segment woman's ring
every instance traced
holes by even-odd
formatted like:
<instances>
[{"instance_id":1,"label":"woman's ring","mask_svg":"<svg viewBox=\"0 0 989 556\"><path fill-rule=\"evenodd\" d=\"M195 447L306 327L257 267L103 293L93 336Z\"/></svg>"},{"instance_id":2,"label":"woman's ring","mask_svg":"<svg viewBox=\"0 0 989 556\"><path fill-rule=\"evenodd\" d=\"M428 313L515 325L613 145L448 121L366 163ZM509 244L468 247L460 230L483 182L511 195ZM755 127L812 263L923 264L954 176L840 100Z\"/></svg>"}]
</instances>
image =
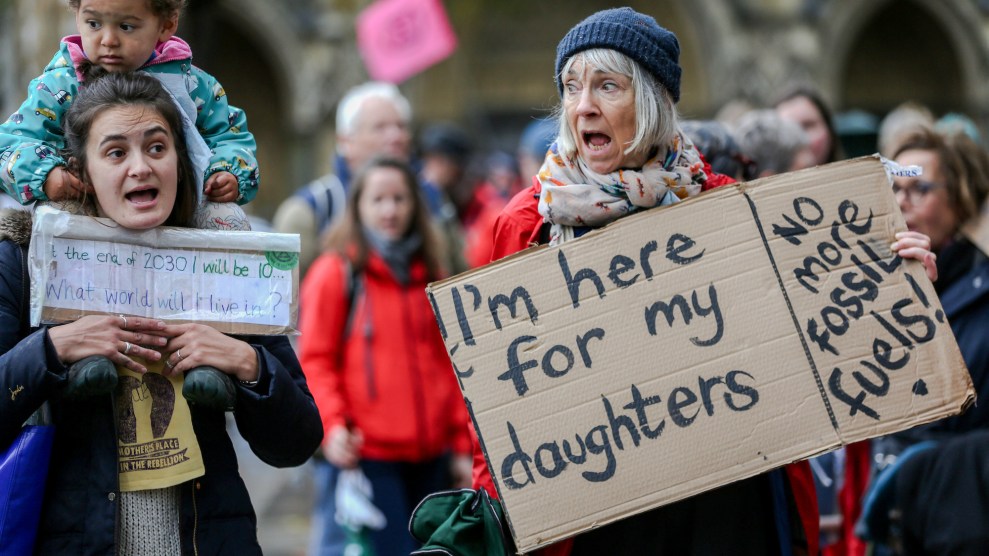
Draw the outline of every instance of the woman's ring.
<instances>
[{"instance_id":1,"label":"woman's ring","mask_svg":"<svg viewBox=\"0 0 989 556\"><path fill-rule=\"evenodd\" d=\"M128 354L132 346L130 342L125 341L125 348L123 352L124 355Z\"/></svg>"},{"instance_id":2,"label":"woman's ring","mask_svg":"<svg viewBox=\"0 0 989 556\"><path fill-rule=\"evenodd\" d=\"M182 356L181 355L180 350L176 350L175 355L176 353L176 362L180 362L182 360Z\"/></svg>"},{"instance_id":3,"label":"woman's ring","mask_svg":"<svg viewBox=\"0 0 989 556\"><path fill-rule=\"evenodd\" d=\"M122 328L126 328L128 326L128 322L125 316L121 314L119 315L118 315L121 320L122 318L123 323Z\"/></svg>"},{"instance_id":4,"label":"woman's ring","mask_svg":"<svg viewBox=\"0 0 989 556\"><path fill-rule=\"evenodd\" d=\"M168 369L173 369L174 367L174 365L167 359L166 358L165 365Z\"/></svg>"}]
</instances>

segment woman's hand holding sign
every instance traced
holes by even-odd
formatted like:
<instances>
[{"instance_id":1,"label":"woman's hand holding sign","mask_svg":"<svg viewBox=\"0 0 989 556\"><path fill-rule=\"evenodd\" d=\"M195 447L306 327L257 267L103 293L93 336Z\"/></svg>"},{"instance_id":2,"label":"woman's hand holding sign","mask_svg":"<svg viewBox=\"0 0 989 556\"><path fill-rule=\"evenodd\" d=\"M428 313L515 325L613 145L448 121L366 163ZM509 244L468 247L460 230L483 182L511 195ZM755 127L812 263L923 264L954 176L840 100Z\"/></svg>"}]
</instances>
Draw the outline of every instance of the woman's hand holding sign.
<instances>
[{"instance_id":1,"label":"woman's hand holding sign","mask_svg":"<svg viewBox=\"0 0 989 556\"><path fill-rule=\"evenodd\" d=\"M207 325L193 323L169 325L164 327L163 334L169 338L163 352L168 354L165 363L164 374L173 375L204 366L215 368L243 382L250 382L258 379L260 371L256 352L251 345L226 335Z\"/></svg>"},{"instance_id":2,"label":"woman's hand holding sign","mask_svg":"<svg viewBox=\"0 0 989 556\"><path fill-rule=\"evenodd\" d=\"M153 319L105 315L90 315L68 324L52 327L49 331L49 336L60 360L67 365L74 363L88 356L97 355L105 356L115 363L138 373L147 373L147 368L133 358L139 358L152 362L159 361L163 355L155 349L166 346L167 339L164 332L165 326L164 322Z\"/></svg>"},{"instance_id":3,"label":"woman's hand holding sign","mask_svg":"<svg viewBox=\"0 0 989 556\"><path fill-rule=\"evenodd\" d=\"M937 280L938 274L936 263L936 256L931 250L931 242L930 237L922 233L914 231L903 231L895 234L896 241L891 245L891 249L901 257L907 259L914 259L920 261L924 266L928 278L933 282Z\"/></svg>"}]
</instances>

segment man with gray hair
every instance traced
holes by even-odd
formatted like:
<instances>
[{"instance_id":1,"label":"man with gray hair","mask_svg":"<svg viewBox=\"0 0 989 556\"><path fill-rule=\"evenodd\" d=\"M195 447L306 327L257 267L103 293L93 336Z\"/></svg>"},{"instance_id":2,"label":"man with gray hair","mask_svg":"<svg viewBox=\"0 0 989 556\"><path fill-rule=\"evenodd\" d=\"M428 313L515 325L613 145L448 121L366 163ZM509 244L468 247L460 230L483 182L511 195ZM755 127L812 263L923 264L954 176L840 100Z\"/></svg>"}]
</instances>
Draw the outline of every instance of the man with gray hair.
<instances>
[{"instance_id":1,"label":"man with gray hair","mask_svg":"<svg viewBox=\"0 0 989 556\"><path fill-rule=\"evenodd\" d=\"M405 160L410 159L412 142L410 127L412 113L410 104L395 85L381 82L366 82L349 90L340 101L336 113L336 140L335 171L319 178L301 188L280 205L273 219L273 226L277 232L299 234L301 239L300 270L302 276L321 251L320 239L338 214L343 213L350 178L363 164L375 156L386 155Z\"/></svg>"},{"instance_id":2,"label":"man with gray hair","mask_svg":"<svg viewBox=\"0 0 989 556\"><path fill-rule=\"evenodd\" d=\"M782 118L775 110L762 109L748 112L740 117L735 127L734 134L741 152L752 162L746 170L743 179L750 180L810 167L814 165L813 153L810 149L808 138L798 124Z\"/></svg>"}]
</instances>

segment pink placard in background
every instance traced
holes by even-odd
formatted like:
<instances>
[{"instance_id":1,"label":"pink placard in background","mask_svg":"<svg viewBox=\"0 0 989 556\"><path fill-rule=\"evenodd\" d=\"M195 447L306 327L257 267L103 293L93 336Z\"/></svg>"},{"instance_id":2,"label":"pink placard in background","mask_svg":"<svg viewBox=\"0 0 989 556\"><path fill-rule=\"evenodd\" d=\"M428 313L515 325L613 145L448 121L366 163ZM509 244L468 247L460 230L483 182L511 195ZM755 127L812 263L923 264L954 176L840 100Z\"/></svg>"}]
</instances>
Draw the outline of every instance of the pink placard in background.
<instances>
[{"instance_id":1,"label":"pink placard in background","mask_svg":"<svg viewBox=\"0 0 989 556\"><path fill-rule=\"evenodd\" d=\"M456 48L456 38L451 27L441 0L379 0L359 14L356 24L357 44L372 79L397 83L401 82L449 56Z\"/></svg>"}]
</instances>

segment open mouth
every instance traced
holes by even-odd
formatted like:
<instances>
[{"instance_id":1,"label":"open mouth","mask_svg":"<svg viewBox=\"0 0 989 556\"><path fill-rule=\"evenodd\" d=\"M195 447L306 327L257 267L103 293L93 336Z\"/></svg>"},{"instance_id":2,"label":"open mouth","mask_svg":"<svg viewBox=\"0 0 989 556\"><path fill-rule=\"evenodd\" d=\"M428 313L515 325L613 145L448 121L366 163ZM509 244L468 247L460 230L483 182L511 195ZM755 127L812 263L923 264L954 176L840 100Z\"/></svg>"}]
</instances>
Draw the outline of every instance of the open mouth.
<instances>
[{"instance_id":1,"label":"open mouth","mask_svg":"<svg viewBox=\"0 0 989 556\"><path fill-rule=\"evenodd\" d=\"M137 205L147 205L155 202L158 196L158 190L155 188L148 188L130 192L125 194L125 198L130 202Z\"/></svg>"},{"instance_id":2,"label":"open mouth","mask_svg":"<svg viewBox=\"0 0 989 556\"><path fill-rule=\"evenodd\" d=\"M582 135L583 142L592 150L604 150L611 144L611 137L603 133L592 131L584 131Z\"/></svg>"}]
</instances>

